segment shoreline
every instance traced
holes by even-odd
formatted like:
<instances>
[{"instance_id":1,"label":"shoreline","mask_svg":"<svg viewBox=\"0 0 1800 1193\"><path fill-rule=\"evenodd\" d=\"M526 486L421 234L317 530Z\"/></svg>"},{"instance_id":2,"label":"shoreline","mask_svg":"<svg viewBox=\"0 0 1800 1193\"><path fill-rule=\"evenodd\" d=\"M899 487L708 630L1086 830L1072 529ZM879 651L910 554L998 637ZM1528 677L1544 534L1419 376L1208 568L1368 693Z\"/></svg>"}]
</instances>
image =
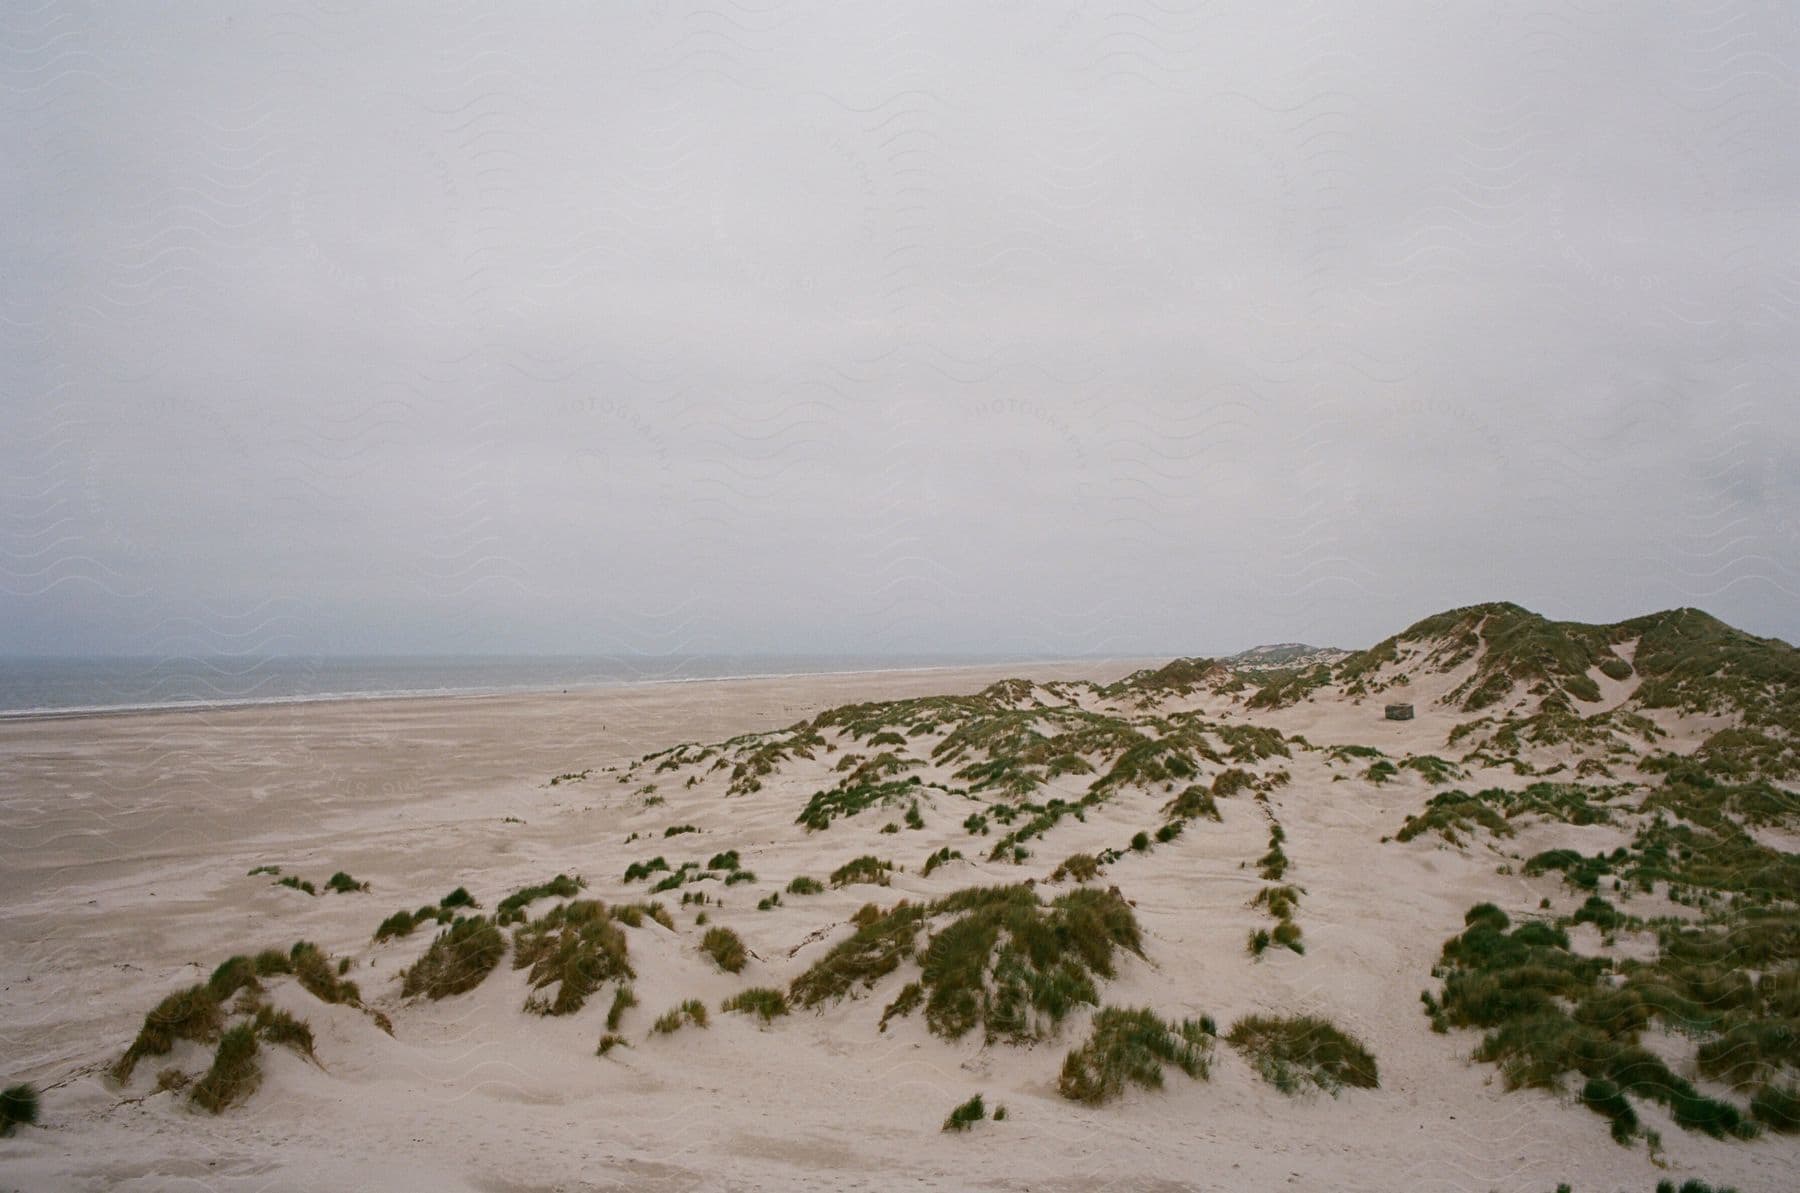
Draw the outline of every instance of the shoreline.
<instances>
[{"instance_id":1,"label":"shoreline","mask_svg":"<svg viewBox=\"0 0 1800 1193\"><path fill-rule=\"evenodd\" d=\"M1107 667L1119 664L1152 665L1177 656L1123 656L963 662L917 666L855 668L840 670L750 673L727 675L583 681L564 685L528 685L494 688L385 690L360 693L327 693L257 698L0 710L0 726L91 719L108 719L165 714L212 713L250 709L434 701L464 701L500 698L616 692L690 684L720 684L877 676L900 676L1051 667Z\"/></svg>"}]
</instances>

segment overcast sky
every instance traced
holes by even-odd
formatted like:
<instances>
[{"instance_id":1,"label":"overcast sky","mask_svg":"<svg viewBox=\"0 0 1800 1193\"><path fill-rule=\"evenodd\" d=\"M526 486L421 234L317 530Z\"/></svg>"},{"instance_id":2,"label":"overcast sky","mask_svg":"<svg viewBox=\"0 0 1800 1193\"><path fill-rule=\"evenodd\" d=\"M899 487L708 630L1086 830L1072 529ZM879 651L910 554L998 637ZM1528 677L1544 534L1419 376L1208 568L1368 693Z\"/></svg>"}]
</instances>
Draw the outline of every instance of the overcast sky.
<instances>
[{"instance_id":1,"label":"overcast sky","mask_svg":"<svg viewBox=\"0 0 1800 1193\"><path fill-rule=\"evenodd\" d=\"M6 5L0 33L0 653L986 651L1053 655L1220 652L1271 639L1362 646L1442 607L1498 598L1587 621L1691 603L1756 632L1800 640L1800 8L1784 4L1391 5L1106 3L725 3L556 6Z\"/></svg>"}]
</instances>

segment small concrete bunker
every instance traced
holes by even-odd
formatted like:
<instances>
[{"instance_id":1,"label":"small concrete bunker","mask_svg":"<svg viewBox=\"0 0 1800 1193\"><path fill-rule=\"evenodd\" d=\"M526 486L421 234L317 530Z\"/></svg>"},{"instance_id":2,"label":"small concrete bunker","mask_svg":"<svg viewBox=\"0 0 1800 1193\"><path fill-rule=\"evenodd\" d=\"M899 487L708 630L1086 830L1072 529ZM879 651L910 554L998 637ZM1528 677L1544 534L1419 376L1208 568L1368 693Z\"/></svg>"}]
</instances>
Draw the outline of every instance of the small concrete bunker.
<instances>
[{"instance_id":1,"label":"small concrete bunker","mask_svg":"<svg viewBox=\"0 0 1800 1193\"><path fill-rule=\"evenodd\" d=\"M1402 721L1414 719L1414 709L1412 703L1388 703L1385 708L1385 718L1390 721Z\"/></svg>"}]
</instances>

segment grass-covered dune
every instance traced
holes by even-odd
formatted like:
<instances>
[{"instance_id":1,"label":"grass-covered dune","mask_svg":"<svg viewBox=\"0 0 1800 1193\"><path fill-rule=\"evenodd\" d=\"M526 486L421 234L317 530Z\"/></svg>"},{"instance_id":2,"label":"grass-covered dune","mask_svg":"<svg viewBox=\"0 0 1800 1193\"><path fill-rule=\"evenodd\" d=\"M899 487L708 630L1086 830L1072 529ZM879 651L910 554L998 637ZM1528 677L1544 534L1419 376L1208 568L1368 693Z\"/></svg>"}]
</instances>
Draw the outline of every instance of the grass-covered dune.
<instances>
[{"instance_id":1,"label":"grass-covered dune","mask_svg":"<svg viewBox=\"0 0 1800 1193\"><path fill-rule=\"evenodd\" d=\"M251 1124L296 1115L296 1137L329 1148L325 1130L374 1131L333 1106L417 1101L439 1149L484 1172L479 1139L548 1180L540 1160L503 1141L541 1119L559 1135L604 1120L618 1153L643 1162L695 1106L731 1128L675 1168L704 1177L731 1157L773 1182L793 1155L869 1153L899 1173L964 1171L988 1185L1079 1170L1067 1139L1144 1140L1120 1162L1122 1179L1153 1181L1179 1160L1146 1123L1172 1123L1209 1166L1247 1164L1251 1186L1299 1171L1326 1184L1344 1155L1395 1182L1453 1160L1446 1134L1484 1145L1495 1121L1553 1140L1575 1188L1676 1175L1763 1188L1800 1141L1800 833L1793 650L1684 609L1602 626L1550 621L1509 604L1436 614L1366 651L1272 650L1086 675L983 678L943 691L886 678L815 701L733 706L742 723L702 733L685 694L669 694L653 739L607 754L579 718L564 725L532 782L441 780L447 813L415 823L397 803L386 828L305 844L318 817L226 864L161 874L129 911L144 927L137 969L93 976L107 1008L83 1078L41 1064L16 1071L37 1098L7 1139L34 1141L72 1121L117 1145L139 1129L94 1108L125 1106L170 1139L241 1145ZM168 914L169 890L206 909L209 926ZM517 726L486 746L497 761L519 750ZM1386 720L1392 700L1414 703L1414 720ZM1265 1148L1278 1116L1292 1142Z\"/></svg>"}]
</instances>

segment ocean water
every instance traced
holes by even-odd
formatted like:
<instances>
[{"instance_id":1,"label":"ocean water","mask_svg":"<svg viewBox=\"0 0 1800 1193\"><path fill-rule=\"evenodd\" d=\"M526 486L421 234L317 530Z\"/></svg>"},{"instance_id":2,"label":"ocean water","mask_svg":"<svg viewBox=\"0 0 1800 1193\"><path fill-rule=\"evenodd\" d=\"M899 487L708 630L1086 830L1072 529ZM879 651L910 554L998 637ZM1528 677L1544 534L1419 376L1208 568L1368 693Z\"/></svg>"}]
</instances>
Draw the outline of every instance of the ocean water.
<instances>
[{"instance_id":1,"label":"ocean water","mask_svg":"<svg viewBox=\"0 0 1800 1193\"><path fill-rule=\"evenodd\" d=\"M403 696L462 695L742 677L837 673L1029 661L1010 656L821 654L652 657L592 656L323 657L43 658L0 658L0 718L90 711L221 706Z\"/></svg>"}]
</instances>

